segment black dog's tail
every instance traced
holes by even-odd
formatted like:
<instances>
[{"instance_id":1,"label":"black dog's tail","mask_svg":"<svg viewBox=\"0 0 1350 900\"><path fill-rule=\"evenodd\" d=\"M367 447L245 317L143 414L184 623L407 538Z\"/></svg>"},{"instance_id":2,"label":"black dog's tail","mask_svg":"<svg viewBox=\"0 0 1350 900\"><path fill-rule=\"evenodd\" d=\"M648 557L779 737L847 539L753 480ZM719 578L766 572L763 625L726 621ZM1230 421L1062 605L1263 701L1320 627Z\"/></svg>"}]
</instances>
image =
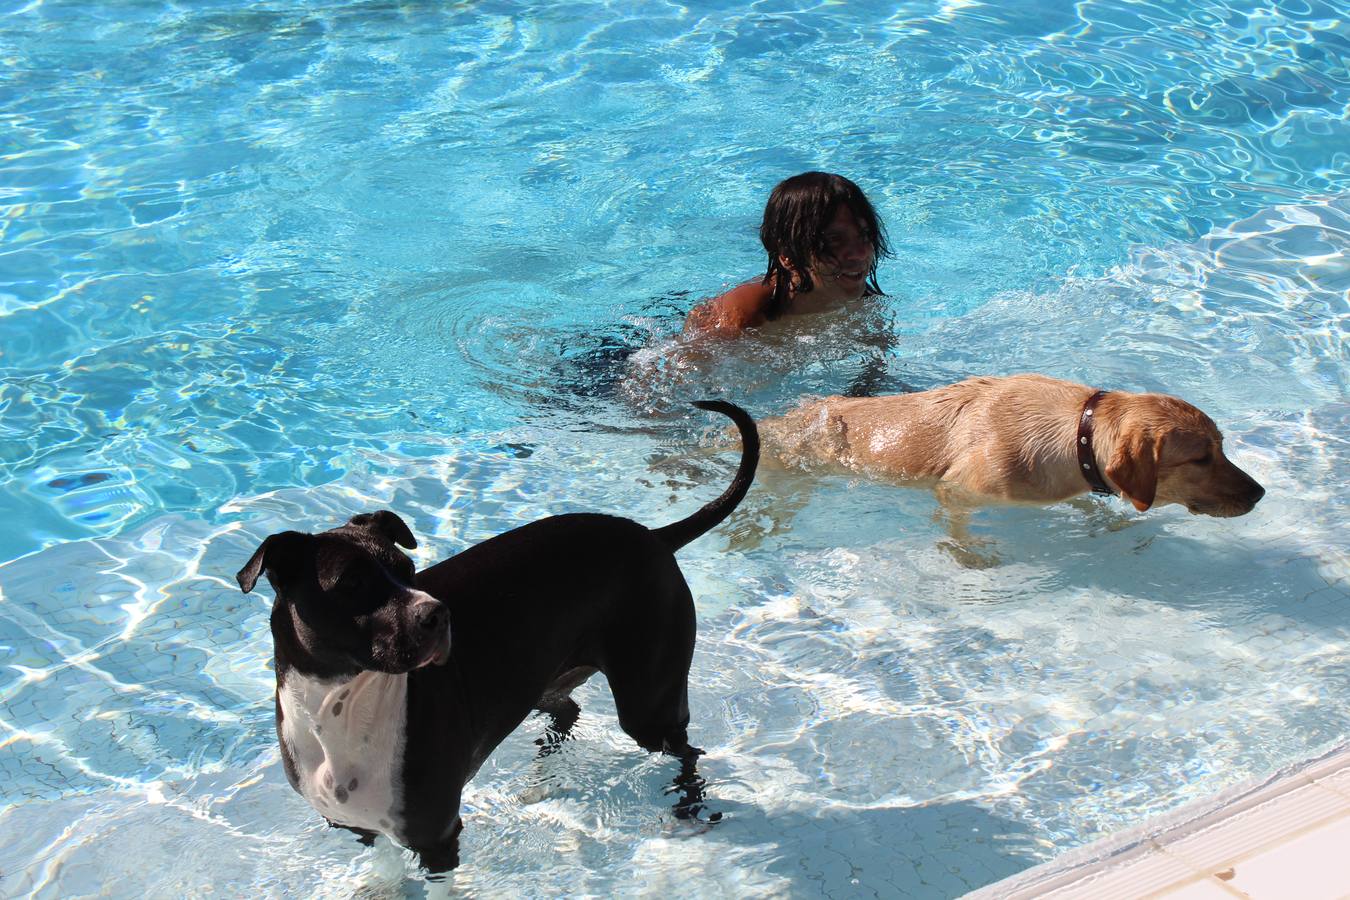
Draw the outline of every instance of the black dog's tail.
<instances>
[{"instance_id":1,"label":"black dog's tail","mask_svg":"<svg viewBox=\"0 0 1350 900\"><path fill-rule=\"evenodd\" d=\"M743 446L740 464L731 485L717 498L686 518L652 531L673 551L679 549L721 523L744 498L752 482L759 458L760 442L755 422L747 412L732 403L719 400L703 400L692 403L697 407L723 413L734 421L740 432Z\"/></svg>"}]
</instances>

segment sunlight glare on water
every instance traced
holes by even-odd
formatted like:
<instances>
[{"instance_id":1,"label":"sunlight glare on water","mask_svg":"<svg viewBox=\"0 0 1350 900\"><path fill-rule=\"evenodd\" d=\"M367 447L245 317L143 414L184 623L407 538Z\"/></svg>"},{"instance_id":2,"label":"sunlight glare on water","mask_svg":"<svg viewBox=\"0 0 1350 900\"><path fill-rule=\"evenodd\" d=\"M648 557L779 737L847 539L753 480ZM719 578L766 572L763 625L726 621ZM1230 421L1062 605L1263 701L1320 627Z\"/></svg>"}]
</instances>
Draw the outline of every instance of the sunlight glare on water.
<instances>
[{"instance_id":1,"label":"sunlight glare on water","mask_svg":"<svg viewBox=\"0 0 1350 900\"><path fill-rule=\"evenodd\" d=\"M268 533L329 528L362 510L395 509L419 538L419 566L543 515L589 509L665 525L717 495L735 470L717 417L688 409L687 399L722 395L768 417L807 395L923 389L972 375L1035 371L1107 388L1172 392L1206 409L1225 433L1227 452L1269 491L1252 515L1225 521L1110 502L979 511L971 525L996 564L973 569L951 557L931 492L766 468L730 522L680 553L700 614L690 691L691 734L720 824L707 831L674 820L666 793L675 765L641 751L621 732L603 681L582 687L576 740L539 766L532 718L505 741L468 787L458 891L486 895L954 896L1343 741L1350 732L1346 516L1350 287L1350 15L1337 3L1220 0L990 3L913 0L800 6L778 2L98 3L43 0L0 10L0 834L0 895L62 897L126 888L147 896L421 896L426 885L396 848L363 849L325 824L287 785L275 743L267 591L240 594L233 575ZM886 220L897 255L882 264L870 322L829 313L696 363L674 338L693 303L762 271L758 218L773 183L815 167L858 181ZM890 335L889 349L859 339L861 323Z\"/></svg>"}]
</instances>

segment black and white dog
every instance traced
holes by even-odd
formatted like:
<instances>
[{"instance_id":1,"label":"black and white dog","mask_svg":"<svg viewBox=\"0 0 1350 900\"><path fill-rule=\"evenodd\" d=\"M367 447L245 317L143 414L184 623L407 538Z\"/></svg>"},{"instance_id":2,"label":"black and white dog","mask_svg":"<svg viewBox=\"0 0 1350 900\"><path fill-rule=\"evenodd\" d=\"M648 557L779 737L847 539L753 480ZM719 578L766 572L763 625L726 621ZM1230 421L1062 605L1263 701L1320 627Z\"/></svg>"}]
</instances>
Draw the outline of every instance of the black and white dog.
<instances>
[{"instance_id":1,"label":"black and white dog","mask_svg":"<svg viewBox=\"0 0 1350 900\"><path fill-rule=\"evenodd\" d=\"M655 529L605 514L571 514L546 518L489 539L419 573L395 544L412 549L416 541L403 521L390 511L358 515L342 526L316 535L290 531L268 536L236 577L248 593L264 571L276 594L270 620L275 649L276 724L284 766L291 785L332 824L357 832L367 844L380 832L415 851L425 869L436 873L456 867L462 788L496 746L535 708L554 716L544 753L564 739L579 710L568 694L596 671L603 672L612 690L621 727L643 748L680 757L683 797L676 811L690 814L702 806L693 762L700 752L688 744L687 680L695 639L694 601L672 553L723 521L745 496L757 466L759 446L755 423L743 409L721 400L695 403L731 417L742 433L743 453L734 481L721 496L682 521Z\"/></svg>"}]
</instances>

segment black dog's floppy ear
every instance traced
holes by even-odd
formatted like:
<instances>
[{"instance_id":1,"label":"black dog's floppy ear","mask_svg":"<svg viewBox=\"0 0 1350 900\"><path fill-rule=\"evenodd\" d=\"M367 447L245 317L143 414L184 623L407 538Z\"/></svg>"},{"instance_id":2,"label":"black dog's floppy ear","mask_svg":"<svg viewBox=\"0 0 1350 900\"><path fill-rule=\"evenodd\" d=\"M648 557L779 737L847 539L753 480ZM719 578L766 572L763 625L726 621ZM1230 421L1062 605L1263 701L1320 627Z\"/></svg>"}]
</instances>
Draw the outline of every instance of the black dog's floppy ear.
<instances>
[{"instance_id":1,"label":"black dog's floppy ear","mask_svg":"<svg viewBox=\"0 0 1350 900\"><path fill-rule=\"evenodd\" d=\"M380 534L395 544L410 549L416 549L417 543L409 528L397 514L387 510L381 510L376 512L359 514L349 519L349 524Z\"/></svg>"},{"instance_id":2,"label":"black dog's floppy ear","mask_svg":"<svg viewBox=\"0 0 1350 900\"><path fill-rule=\"evenodd\" d=\"M292 554L298 543L310 536L293 530L269 536L265 539L242 569L236 575L237 582L244 593L251 592L262 572L268 568L275 568L283 559Z\"/></svg>"}]
</instances>

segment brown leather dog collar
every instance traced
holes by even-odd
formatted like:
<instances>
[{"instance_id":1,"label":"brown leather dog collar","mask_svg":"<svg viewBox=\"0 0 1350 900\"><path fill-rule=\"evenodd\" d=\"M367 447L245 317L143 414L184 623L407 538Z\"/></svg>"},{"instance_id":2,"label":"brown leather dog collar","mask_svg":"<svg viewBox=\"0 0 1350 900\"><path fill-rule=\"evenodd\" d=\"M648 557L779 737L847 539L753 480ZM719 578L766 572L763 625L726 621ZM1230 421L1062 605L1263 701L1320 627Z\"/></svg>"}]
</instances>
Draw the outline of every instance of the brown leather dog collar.
<instances>
[{"instance_id":1,"label":"brown leather dog collar","mask_svg":"<svg viewBox=\"0 0 1350 900\"><path fill-rule=\"evenodd\" d=\"M1078 426L1076 446L1080 470L1093 493L1115 496L1115 492L1108 486L1095 460L1092 441L1096 405L1109 391L1098 390L1089 397L1084 404Z\"/></svg>"}]
</instances>

